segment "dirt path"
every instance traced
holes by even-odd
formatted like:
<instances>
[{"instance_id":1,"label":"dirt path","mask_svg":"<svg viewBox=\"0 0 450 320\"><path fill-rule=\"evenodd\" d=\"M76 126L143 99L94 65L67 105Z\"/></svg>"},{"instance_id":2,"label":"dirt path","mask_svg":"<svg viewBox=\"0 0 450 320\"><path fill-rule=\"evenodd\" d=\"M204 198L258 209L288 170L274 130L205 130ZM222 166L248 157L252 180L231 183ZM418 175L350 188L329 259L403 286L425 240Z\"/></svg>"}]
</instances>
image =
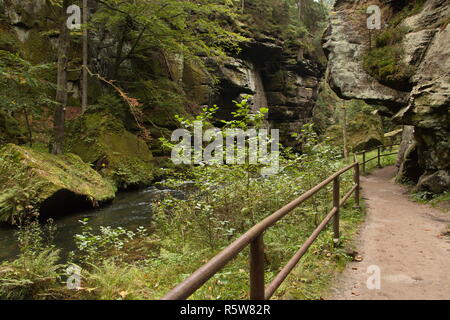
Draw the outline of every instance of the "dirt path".
<instances>
[{"instance_id":1,"label":"dirt path","mask_svg":"<svg viewBox=\"0 0 450 320\"><path fill-rule=\"evenodd\" d=\"M450 238L442 235L450 223L450 214L446 214L428 206L415 203L409 200L404 188L393 182L396 167L386 167L362 179L363 193L368 209L366 221L360 231L356 247L363 260L359 262L351 262L343 273L337 277L329 298L334 299L442 299L450 300ZM371 274L367 273L368 267L373 265L378 266L381 274L381 289L368 290L366 283Z\"/></svg>"}]
</instances>

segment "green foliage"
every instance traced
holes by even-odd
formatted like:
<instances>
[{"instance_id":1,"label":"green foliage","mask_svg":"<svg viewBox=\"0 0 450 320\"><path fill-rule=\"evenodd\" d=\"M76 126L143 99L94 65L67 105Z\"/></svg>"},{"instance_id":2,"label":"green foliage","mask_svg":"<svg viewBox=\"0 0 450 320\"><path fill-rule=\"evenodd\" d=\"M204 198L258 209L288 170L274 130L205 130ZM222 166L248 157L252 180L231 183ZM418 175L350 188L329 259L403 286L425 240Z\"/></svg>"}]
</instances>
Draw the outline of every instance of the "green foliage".
<instances>
[{"instance_id":1,"label":"green foliage","mask_svg":"<svg viewBox=\"0 0 450 320\"><path fill-rule=\"evenodd\" d=\"M366 153L366 160L374 158L376 158L366 164L366 173L369 173L378 168L378 165L376 157L378 153L377 149ZM395 165L397 163L398 159L398 154L393 154L395 155L383 156L382 155L381 159L380 163L382 167ZM381 154L396 153L394 152L398 151L398 146L396 146L392 148L383 149ZM361 163L363 162L363 155L361 154L357 156L358 161Z\"/></svg>"},{"instance_id":2,"label":"green foliage","mask_svg":"<svg viewBox=\"0 0 450 320\"><path fill-rule=\"evenodd\" d=\"M64 293L76 299L156 299L160 297L253 225L303 193L341 167L340 156L327 142L321 142L311 125L306 125L299 136L304 146L304 152L301 156L285 149L282 159L282 171L279 175L262 178L256 169L245 165L225 166L196 166L164 183L165 186L174 186L182 181L191 180L196 189L184 200L167 197L154 203L154 216L151 238L144 228L132 232L121 228L102 227L98 230L93 230L86 219L81 221L84 229L74 238L77 248L70 258L82 266L82 290ZM297 209L264 234L267 258L266 276L269 282L297 250L331 208L331 185ZM328 286L336 268L341 268L349 259L343 248L335 248L332 239L332 230L326 230L318 239L302 262L301 271L296 271L278 292L276 298L295 296L311 299L319 298ZM248 250L244 250L234 261L215 276L192 297L198 299L247 299L248 274ZM360 211L342 208L343 244L348 242L361 218ZM36 296L43 294L50 298L59 291L50 286L40 288ZM350 188L352 177L350 173L341 180L343 191ZM204 118L209 118L214 112L215 107L205 110ZM236 112L243 119L249 115L245 112ZM17 287L13 287L10 296L18 294ZM56 273L51 279L59 279Z\"/></svg>"},{"instance_id":3,"label":"green foliage","mask_svg":"<svg viewBox=\"0 0 450 320\"><path fill-rule=\"evenodd\" d=\"M411 0L413 1L408 1L408 3L404 6L400 12L396 13L394 17L390 20L390 24L394 26L396 26L400 24L403 20L410 16L420 13L423 8L423 7L426 2L426 0Z\"/></svg>"},{"instance_id":4,"label":"green foliage","mask_svg":"<svg viewBox=\"0 0 450 320\"><path fill-rule=\"evenodd\" d=\"M114 260L110 260L106 260L93 267L92 265L92 270L87 273L84 278L84 283L87 289L87 293L83 295L83 298L101 300L132 300L145 299L148 295L148 283L145 281L146 277L146 271L143 269L135 266L119 264Z\"/></svg>"},{"instance_id":5,"label":"green foliage","mask_svg":"<svg viewBox=\"0 0 450 320\"><path fill-rule=\"evenodd\" d=\"M56 227L52 219L49 219L46 224L42 225L38 221L35 216L26 218L18 224L18 230L16 233L17 240L22 253L38 253L43 251L49 248L53 248L53 244L54 238L56 231Z\"/></svg>"},{"instance_id":6,"label":"green foliage","mask_svg":"<svg viewBox=\"0 0 450 320\"><path fill-rule=\"evenodd\" d=\"M155 229L162 241L163 250L169 251L152 262L150 266L158 279L170 278L180 282L182 278L175 273L188 272L187 268L179 267L175 270L171 268L162 268L164 264L172 265L172 261L183 259L188 265L192 265L191 272L200 265L197 261L209 258L256 223L314 186L340 167L340 154L325 142L319 143L319 139L312 126L308 124L301 133L304 147L304 154L300 155L286 151L282 161L283 171L278 175L263 179L254 171L249 175L246 166L201 166L192 168L186 178L195 182L197 192L185 200L168 198L155 204ZM282 221L265 233L268 262L266 273L269 281L291 256L331 208L330 189L327 189L291 213ZM198 299L227 299L246 298L246 282L248 278L247 259L248 252L244 252L236 258L234 263L224 269L192 297ZM330 233L326 232L312 254L316 268L321 262L314 259L339 260L342 253L334 251ZM347 189L351 182L351 174L342 179L343 189ZM165 288L171 288L170 282L162 280L158 283ZM316 273L310 277L312 282L322 277ZM311 263L309 256L304 263ZM165 293L161 288L158 294ZM326 282L324 278L322 284Z\"/></svg>"},{"instance_id":7,"label":"green foliage","mask_svg":"<svg viewBox=\"0 0 450 320\"><path fill-rule=\"evenodd\" d=\"M57 263L59 256L59 250L47 249L37 254L32 254L28 252L21 254L18 259L14 260L12 263L6 262L0 265L0 299L9 299L13 300L20 299L45 299L52 298L51 290L58 287L61 274L60 270L62 266Z\"/></svg>"},{"instance_id":8,"label":"green foliage","mask_svg":"<svg viewBox=\"0 0 450 320\"><path fill-rule=\"evenodd\" d=\"M100 96L95 106L90 106L90 112L107 112L111 114L117 118L125 122L130 116L129 108L124 102L121 98L116 95L110 94L106 94L101 96Z\"/></svg>"},{"instance_id":9,"label":"green foliage","mask_svg":"<svg viewBox=\"0 0 450 320\"><path fill-rule=\"evenodd\" d=\"M445 192L441 194L435 194L431 192L427 191L419 191L411 194L411 199L414 201L425 204L428 204L445 212L449 212L450 211L449 207L450 201L450 192Z\"/></svg>"},{"instance_id":10,"label":"green foliage","mask_svg":"<svg viewBox=\"0 0 450 320\"><path fill-rule=\"evenodd\" d=\"M26 143L26 131L19 121L18 121L7 112L0 110L0 145L5 144L10 142L18 144Z\"/></svg>"},{"instance_id":11,"label":"green foliage","mask_svg":"<svg viewBox=\"0 0 450 320\"><path fill-rule=\"evenodd\" d=\"M113 181L116 187L125 189L130 186L136 186L149 185L153 180L154 168L152 162L153 156L144 140L126 130L122 122L109 112L96 112L96 110L91 110L82 116L68 123L65 151L79 155L86 163L90 164L106 178Z\"/></svg>"},{"instance_id":12,"label":"green foliage","mask_svg":"<svg viewBox=\"0 0 450 320\"><path fill-rule=\"evenodd\" d=\"M326 22L328 15L328 10L322 2L318 2L311 0L302 0L302 8L301 19L299 19L298 0L245 0L244 18L250 19L249 24L256 33L269 34L280 36L285 39L290 39L292 40L301 38L305 39L306 34L312 35L323 30L326 26Z\"/></svg>"},{"instance_id":13,"label":"green foliage","mask_svg":"<svg viewBox=\"0 0 450 320\"><path fill-rule=\"evenodd\" d=\"M380 81L384 83L407 82L413 73L412 67L406 65L403 61L404 54L401 43L407 31L403 28L397 27L395 28L388 29L379 34L375 40L376 46L367 52L363 59L363 65L366 71Z\"/></svg>"},{"instance_id":14,"label":"green foliage","mask_svg":"<svg viewBox=\"0 0 450 320\"><path fill-rule=\"evenodd\" d=\"M409 85L409 79L413 74L414 68L403 63L404 52L401 44L408 30L406 27L401 26L401 22L406 18L420 12L425 4L426 0L417 0L415 1L410 1L403 7L401 11L394 14L389 21L389 27L378 35L375 40L375 46L368 51L363 58L363 65L365 70L371 75L377 79L382 83L402 88Z\"/></svg>"},{"instance_id":15,"label":"green foliage","mask_svg":"<svg viewBox=\"0 0 450 320\"><path fill-rule=\"evenodd\" d=\"M59 258L59 251L53 247L54 234L56 230L51 220L42 227L37 220L26 220L20 225L16 235L21 252L18 258L13 261L6 261L0 264L0 299L8 299L12 300L21 299L44 299L57 298L57 290L62 272L63 265L58 264Z\"/></svg>"},{"instance_id":16,"label":"green foliage","mask_svg":"<svg viewBox=\"0 0 450 320\"><path fill-rule=\"evenodd\" d=\"M28 118L30 116L37 118L42 115L44 107L53 107L56 103L48 96L53 89L53 85L46 76L50 71L54 70L54 64L44 64L34 65L23 59L17 54L13 54L7 51L0 50L0 112L8 116L18 112L23 113Z\"/></svg>"},{"instance_id":17,"label":"green foliage","mask_svg":"<svg viewBox=\"0 0 450 320\"><path fill-rule=\"evenodd\" d=\"M101 28L106 25L113 35L117 36L116 43L121 44L124 38L134 45L132 50L128 52L120 52L119 63L125 56L142 54L149 49L180 53L193 57L199 53L211 55L224 54L224 50L237 50L237 44L246 39L235 33L231 32L217 20L233 19L234 15L232 11L218 1L210 0L202 0L197 2L173 0L135 0L131 1L105 0L91 21L91 28Z\"/></svg>"},{"instance_id":18,"label":"green foliage","mask_svg":"<svg viewBox=\"0 0 450 320\"><path fill-rule=\"evenodd\" d=\"M135 232L120 227L116 228L101 226L98 234L97 235L89 224L89 218L84 219L79 221L82 225L81 233L75 235L74 240L77 248L76 252L71 253L72 258L75 259L84 264L89 263L95 263L99 257L111 255L113 253L122 250L126 244L136 239L142 239L147 236L147 230L143 227L138 227Z\"/></svg>"},{"instance_id":19,"label":"green foliage","mask_svg":"<svg viewBox=\"0 0 450 320\"><path fill-rule=\"evenodd\" d=\"M240 102L234 100L233 102L237 110L231 112L232 118L231 120L221 120L223 130L234 128L246 130L250 128L261 128L264 124L265 115L269 112L269 108L262 108L256 112L252 111L250 103L251 96L245 96ZM212 123L219 108L217 105L211 107L207 106L202 109L202 112L193 118L189 118L179 115L174 115L179 127L184 128L193 132L195 121L201 121L204 127L213 127ZM171 150L175 145L163 136L159 140L163 149Z\"/></svg>"}]
</instances>

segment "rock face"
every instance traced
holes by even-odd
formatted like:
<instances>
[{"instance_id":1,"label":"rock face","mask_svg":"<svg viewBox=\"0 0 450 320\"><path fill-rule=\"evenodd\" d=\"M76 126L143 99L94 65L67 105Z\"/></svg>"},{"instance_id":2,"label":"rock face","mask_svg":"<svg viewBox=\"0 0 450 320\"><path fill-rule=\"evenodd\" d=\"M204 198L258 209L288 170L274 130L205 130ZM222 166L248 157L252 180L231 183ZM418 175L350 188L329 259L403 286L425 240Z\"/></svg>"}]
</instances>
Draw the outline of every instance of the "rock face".
<instances>
[{"instance_id":1,"label":"rock face","mask_svg":"<svg viewBox=\"0 0 450 320\"><path fill-rule=\"evenodd\" d=\"M313 110L318 94L320 80L323 74L322 70L317 61L306 59L283 46L279 40L273 38L256 39L244 48L240 56L236 58L229 58L224 61L211 61L207 63L215 70L214 74L219 77L219 91L211 96L211 102L224 107L220 116L226 118L233 109L232 101L246 95L252 95L252 104L254 109L269 107L269 112L267 120L272 128L280 130L281 143L286 146L295 146L295 141L290 135L295 132L299 133L302 126L311 119Z\"/></svg>"},{"instance_id":2,"label":"rock face","mask_svg":"<svg viewBox=\"0 0 450 320\"><path fill-rule=\"evenodd\" d=\"M370 103L386 106L390 114L397 123L414 127L413 141L404 141L408 146L404 155L400 175L417 183L417 189L423 189L435 192L442 192L450 188L449 174L450 170L450 112L450 45L448 40L450 36L450 2L443 0L411 1L378 1L382 13L382 30L378 32L377 45L381 42L378 37L391 33L394 37L401 29L404 34L395 45L380 49L391 49L395 46L399 46L401 54L396 62L406 70L404 79L386 82L369 73L364 66L366 53L371 50L369 46L369 32L366 26L366 21L368 17L365 13L368 6L374 4L373 1L361 1L341 0L336 2L329 27L324 37L324 48L329 60L327 78L333 90L341 97L347 99L363 99ZM372 38L377 37L377 33L372 31ZM392 24L397 24L395 30Z\"/></svg>"},{"instance_id":3,"label":"rock face","mask_svg":"<svg viewBox=\"0 0 450 320\"><path fill-rule=\"evenodd\" d=\"M146 186L151 184L154 178L155 169L152 163L153 157L145 141L125 129L121 121L108 114L96 113L87 113L82 116L75 119L68 124L66 143L66 151L80 156L83 161L90 164L105 177L113 182L116 187L123 189L130 187Z\"/></svg>"},{"instance_id":4,"label":"rock face","mask_svg":"<svg viewBox=\"0 0 450 320\"><path fill-rule=\"evenodd\" d=\"M238 100L244 95L253 95L253 108L269 107L268 123L275 129L280 129L282 144L290 146L295 146L295 140L290 137L293 132L299 132L301 126L310 120L317 95L319 83L324 71L317 58L303 53L305 49L298 44L289 44L276 34L250 34L251 41L244 44L241 52L230 57L211 59L199 57L205 61L206 68L193 59L189 59L181 55L157 50L124 61L119 70L115 67L117 48L113 35L106 29L90 32L90 59L89 64L92 71L110 79L136 83L124 88L130 96L137 98L144 104L146 123L150 129L153 139L150 148L155 155L161 155L157 139L162 136L170 137L170 132L178 126L173 116L178 115L188 116L201 110L202 106L216 104L222 108L219 117L227 118L234 109L233 100ZM57 50L45 50L41 45L57 47L58 26L53 23L45 1L30 1L4 0L5 15L11 30L15 30L17 38L21 41L20 47L29 47L29 52L36 56L33 62L48 62L56 60L51 53ZM69 89L69 106L80 106L80 79L79 56L70 56ZM96 99L107 93L107 89L92 78L89 87L90 104L97 103ZM92 2L90 6L91 12L95 11L98 4ZM125 42L124 47L128 48L133 44ZM141 76L136 79L137 72Z\"/></svg>"},{"instance_id":5,"label":"rock face","mask_svg":"<svg viewBox=\"0 0 450 320\"><path fill-rule=\"evenodd\" d=\"M0 222L14 222L19 220L29 213L37 211L44 215L49 214L53 216L79 209L85 209L114 199L115 193L113 186L107 182L95 171L89 165L84 163L78 156L71 154L63 156L55 156L34 151L25 147L21 147L12 144L8 144L0 150Z\"/></svg>"}]
</instances>

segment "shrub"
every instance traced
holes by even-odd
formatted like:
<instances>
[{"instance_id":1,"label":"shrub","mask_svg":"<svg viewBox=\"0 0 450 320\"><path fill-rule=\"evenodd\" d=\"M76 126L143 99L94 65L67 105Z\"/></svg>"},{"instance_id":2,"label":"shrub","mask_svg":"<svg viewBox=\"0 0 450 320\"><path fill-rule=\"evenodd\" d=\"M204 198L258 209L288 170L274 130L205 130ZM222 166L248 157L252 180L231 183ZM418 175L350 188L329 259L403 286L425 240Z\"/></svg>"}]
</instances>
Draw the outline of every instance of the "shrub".
<instances>
[{"instance_id":1,"label":"shrub","mask_svg":"<svg viewBox=\"0 0 450 320\"><path fill-rule=\"evenodd\" d=\"M49 248L37 253L33 253L29 251L23 253L15 260L11 262L5 262L0 265L0 299L45 299L55 297L51 290L58 287L61 274L60 271L62 265L57 264L59 257L59 251Z\"/></svg>"}]
</instances>

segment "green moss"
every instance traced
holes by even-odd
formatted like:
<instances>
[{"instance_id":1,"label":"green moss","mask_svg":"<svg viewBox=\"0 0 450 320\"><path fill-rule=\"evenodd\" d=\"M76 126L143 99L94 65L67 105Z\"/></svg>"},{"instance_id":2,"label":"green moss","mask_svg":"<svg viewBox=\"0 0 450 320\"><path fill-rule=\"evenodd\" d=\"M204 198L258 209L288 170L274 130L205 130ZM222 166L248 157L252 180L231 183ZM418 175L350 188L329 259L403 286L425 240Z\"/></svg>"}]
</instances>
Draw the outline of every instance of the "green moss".
<instances>
[{"instance_id":1,"label":"green moss","mask_svg":"<svg viewBox=\"0 0 450 320\"><path fill-rule=\"evenodd\" d=\"M66 150L78 155L86 162L91 164L105 177L113 181L116 186L122 188L126 188L131 185L148 185L154 180L153 176L154 168L152 163L153 157L145 141L133 134L127 131L121 122L112 115L104 113L89 113L74 120L69 123L68 127L66 143Z\"/></svg>"},{"instance_id":2,"label":"green moss","mask_svg":"<svg viewBox=\"0 0 450 320\"><path fill-rule=\"evenodd\" d=\"M29 61L35 64L43 63L47 63L51 62L56 61L57 58L55 50L49 50L49 39L41 34L38 30L31 29L28 36L27 40L21 44L21 52L24 58Z\"/></svg>"},{"instance_id":3,"label":"green moss","mask_svg":"<svg viewBox=\"0 0 450 320\"><path fill-rule=\"evenodd\" d=\"M19 122L12 117L6 113L0 110L0 145L12 142L12 143L16 143L20 144L26 142L26 130L21 126Z\"/></svg>"},{"instance_id":4,"label":"green moss","mask_svg":"<svg viewBox=\"0 0 450 320\"><path fill-rule=\"evenodd\" d=\"M363 65L365 70L371 75L381 82L387 85L395 85L396 83L407 84L413 73L413 69L411 66L407 66L403 61L403 51L399 43L384 45L386 43L390 43L388 39L392 39L383 32L376 41L381 47L376 47L368 51L363 58Z\"/></svg>"},{"instance_id":5,"label":"green moss","mask_svg":"<svg viewBox=\"0 0 450 320\"><path fill-rule=\"evenodd\" d=\"M139 88L136 88L135 95L139 100L143 102L146 107L144 111L147 119L152 123L164 127L173 127L177 125L174 119L176 115L188 116L185 108L188 102L185 97L185 94L179 84L176 83L166 78L161 78L154 80L141 81Z\"/></svg>"},{"instance_id":6,"label":"green moss","mask_svg":"<svg viewBox=\"0 0 450 320\"><path fill-rule=\"evenodd\" d=\"M17 50L19 46L19 43L17 38L13 31L9 28L10 27L0 25L0 50L10 51L13 52Z\"/></svg>"},{"instance_id":7,"label":"green moss","mask_svg":"<svg viewBox=\"0 0 450 320\"><path fill-rule=\"evenodd\" d=\"M93 204L107 201L114 198L114 190L112 185L108 183L77 156L72 154L61 156L56 156L46 153L41 153L25 147L21 147L12 144L8 144L0 150L0 221L8 221L13 222L21 216L34 212L43 202L61 190L69 191L77 195L83 196Z\"/></svg>"},{"instance_id":8,"label":"green moss","mask_svg":"<svg viewBox=\"0 0 450 320\"><path fill-rule=\"evenodd\" d=\"M415 15L421 12L425 3L426 3L426 0L411 0L413 1L409 1L407 5L390 20L390 24L394 26L396 26L401 23L404 19L413 15Z\"/></svg>"},{"instance_id":9,"label":"green moss","mask_svg":"<svg viewBox=\"0 0 450 320\"><path fill-rule=\"evenodd\" d=\"M389 27L381 32L375 39L375 46L369 50L363 57L363 66L367 73L371 75L383 84L399 89L410 87L409 80L414 72L414 68L405 64L403 60L404 54L402 46L402 42L408 30L400 24L407 17L417 14L422 10L425 0L418 0L416 1L410 1L401 11L397 13L388 21Z\"/></svg>"}]
</instances>

